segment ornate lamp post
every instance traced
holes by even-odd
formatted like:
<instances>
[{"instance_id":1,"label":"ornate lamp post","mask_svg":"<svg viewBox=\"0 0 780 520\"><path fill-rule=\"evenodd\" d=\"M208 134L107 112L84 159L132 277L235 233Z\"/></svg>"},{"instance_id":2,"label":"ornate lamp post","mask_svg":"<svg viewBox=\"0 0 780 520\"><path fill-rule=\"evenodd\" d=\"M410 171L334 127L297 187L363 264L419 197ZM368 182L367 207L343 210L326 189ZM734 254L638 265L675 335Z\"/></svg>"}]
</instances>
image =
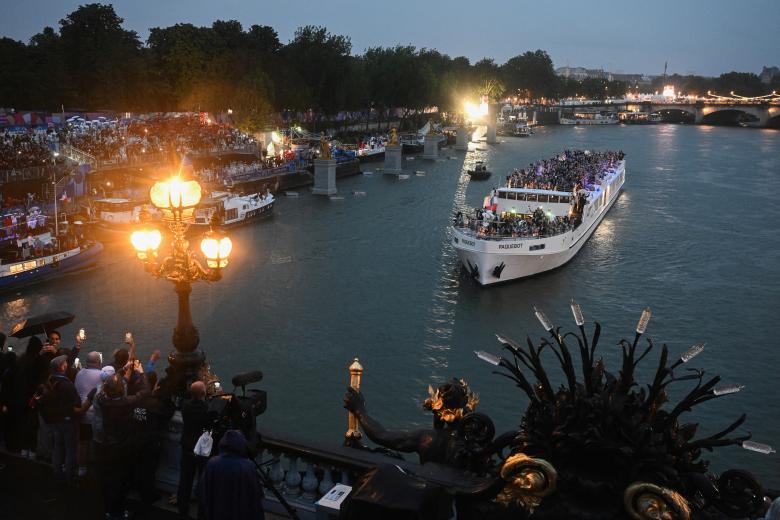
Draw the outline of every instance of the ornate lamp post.
<instances>
[{"instance_id":1,"label":"ornate lamp post","mask_svg":"<svg viewBox=\"0 0 780 520\"><path fill-rule=\"evenodd\" d=\"M181 179L177 176L163 182L157 182L150 190L151 203L162 212L164 222L171 232L170 255L158 259L158 251L163 241L162 232L151 224L148 212L142 211L140 228L131 234L131 241L146 271L156 278L163 278L173 283L178 299L178 317L172 340L175 350L168 357L170 366L167 370L168 388L175 393L181 393L191 381L195 380L205 360L203 352L198 350L199 334L192 321L189 299L192 283L201 280L211 282L221 280L221 270L227 266L232 244L230 238L216 231L207 231L200 243L201 253L205 260L205 265L190 248L185 234L193 220L194 210L201 198L201 188L197 181Z\"/></svg>"}]
</instances>

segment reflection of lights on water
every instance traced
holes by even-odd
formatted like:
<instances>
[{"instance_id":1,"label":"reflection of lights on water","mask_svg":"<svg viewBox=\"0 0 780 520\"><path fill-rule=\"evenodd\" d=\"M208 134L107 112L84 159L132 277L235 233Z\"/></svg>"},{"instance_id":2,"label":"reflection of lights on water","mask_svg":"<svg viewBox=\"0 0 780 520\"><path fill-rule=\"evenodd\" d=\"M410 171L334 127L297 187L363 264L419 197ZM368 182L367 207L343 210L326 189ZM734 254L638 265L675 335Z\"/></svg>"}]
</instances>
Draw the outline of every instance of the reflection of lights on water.
<instances>
[{"instance_id":1,"label":"reflection of lights on water","mask_svg":"<svg viewBox=\"0 0 780 520\"><path fill-rule=\"evenodd\" d=\"M611 240L614 236L615 232L615 226L614 221L605 219L600 223L594 233L594 237L600 240L603 239L607 240Z\"/></svg>"}]
</instances>

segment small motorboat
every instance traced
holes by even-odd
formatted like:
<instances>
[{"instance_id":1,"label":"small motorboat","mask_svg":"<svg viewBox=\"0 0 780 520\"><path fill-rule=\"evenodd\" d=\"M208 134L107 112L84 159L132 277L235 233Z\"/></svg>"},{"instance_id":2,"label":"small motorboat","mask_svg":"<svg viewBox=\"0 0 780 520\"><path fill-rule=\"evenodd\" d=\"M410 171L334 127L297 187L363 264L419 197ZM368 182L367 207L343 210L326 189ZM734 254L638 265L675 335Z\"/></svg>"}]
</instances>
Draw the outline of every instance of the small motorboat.
<instances>
[{"instance_id":1,"label":"small motorboat","mask_svg":"<svg viewBox=\"0 0 780 520\"><path fill-rule=\"evenodd\" d=\"M482 161L477 161L477 162L473 170L469 170L467 171L471 178L477 180L485 180L490 177L492 172L488 170Z\"/></svg>"}]
</instances>

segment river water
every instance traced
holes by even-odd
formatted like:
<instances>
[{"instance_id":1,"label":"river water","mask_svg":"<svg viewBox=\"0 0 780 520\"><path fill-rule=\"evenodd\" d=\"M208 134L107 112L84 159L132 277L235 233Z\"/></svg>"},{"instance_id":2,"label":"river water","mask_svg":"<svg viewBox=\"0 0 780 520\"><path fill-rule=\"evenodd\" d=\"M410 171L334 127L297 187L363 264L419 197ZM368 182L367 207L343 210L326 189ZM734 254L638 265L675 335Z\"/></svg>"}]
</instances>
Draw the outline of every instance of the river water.
<instances>
[{"instance_id":1,"label":"river water","mask_svg":"<svg viewBox=\"0 0 780 520\"><path fill-rule=\"evenodd\" d=\"M338 180L341 202L302 193L298 199L280 197L273 219L233 231L234 253L221 283L196 285L192 294L193 313L211 368L227 382L237 372L262 369L270 404L260 423L295 438L339 444L347 425L341 401L348 379L347 367L356 355L364 366L363 388L370 410L389 427L412 428L430 424L430 416L420 408L428 386L455 376L465 378L480 396L479 410L494 418L499 432L516 428L527 402L521 392L475 357L473 350L499 351L495 331L521 340L528 334L537 339L545 333L533 316L532 305L540 307L558 324L574 328L568 301L576 297L588 319L602 322L601 354L612 371L618 371L618 339L631 337L641 310L648 305L654 313L647 334L677 356L697 341L708 345L692 365L722 376L724 383L745 383L745 390L704 404L683 420L702 423L700 435L719 430L745 411L754 439L780 447L780 414L776 413L780 343L773 327L780 307L780 205L774 192L780 182L780 131L736 128L662 125L626 127L542 127L529 139L504 138L495 147L483 144L468 153L444 150L444 161L404 161L412 176L407 181L375 174ZM465 204L475 206L509 169L555 154L566 148L621 149L628 155L625 190L590 240L569 264L552 273L495 287L480 288L462 272L446 233L453 214ZM108 354L121 343L125 329L133 332L142 353L169 348L177 302L171 285L145 274L125 244L109 244L98 269L2 297L2 330L24 316L62 308L78 315L67 336L85 326L90 347ZM767 485L780 486L779 458L729 447L710 456L716 469L739 467L752 469ZM464 169L480 158L496 173L490 182L471 182ZM640 380L650 377L656 356L640 367ZM353 197L352 191L365 191L367 196Z\"/></svg>"}]
</instances>

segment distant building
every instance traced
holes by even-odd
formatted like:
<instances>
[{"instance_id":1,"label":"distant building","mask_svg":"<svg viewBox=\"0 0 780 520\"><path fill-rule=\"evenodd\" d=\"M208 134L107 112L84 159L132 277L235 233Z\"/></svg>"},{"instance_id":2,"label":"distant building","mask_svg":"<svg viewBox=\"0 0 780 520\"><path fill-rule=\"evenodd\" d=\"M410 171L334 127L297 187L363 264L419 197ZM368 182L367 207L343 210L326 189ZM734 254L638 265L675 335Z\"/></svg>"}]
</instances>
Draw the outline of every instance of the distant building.
<instances>
[{"instance_id":1,"label":"distant building","mask_svg":"<svg viewBox=\"0 0 780 520\"><path fill-rule=\"evenodd\" d=\"M777 66L769 67L764 66L760 75L759 76L762 83L767 84L771 83L774 77L780 75L780 70Z\"/></svg>"},{"instance_id":2,"label":"distant building","mask_svg":"<svg viewBox=\"0 0 780 520\"><path fill-rule=\"evenodd\" d=\"M602 69L589 69L582 67L572 67L567 66L557 68L555 71L558 76L569 78L579 81L589 78L605 79L609 81L623 81L631 85L649 85L652 79L650 76L639 74L628 74L607 72Z\"/></svg>"}]
</instances>

